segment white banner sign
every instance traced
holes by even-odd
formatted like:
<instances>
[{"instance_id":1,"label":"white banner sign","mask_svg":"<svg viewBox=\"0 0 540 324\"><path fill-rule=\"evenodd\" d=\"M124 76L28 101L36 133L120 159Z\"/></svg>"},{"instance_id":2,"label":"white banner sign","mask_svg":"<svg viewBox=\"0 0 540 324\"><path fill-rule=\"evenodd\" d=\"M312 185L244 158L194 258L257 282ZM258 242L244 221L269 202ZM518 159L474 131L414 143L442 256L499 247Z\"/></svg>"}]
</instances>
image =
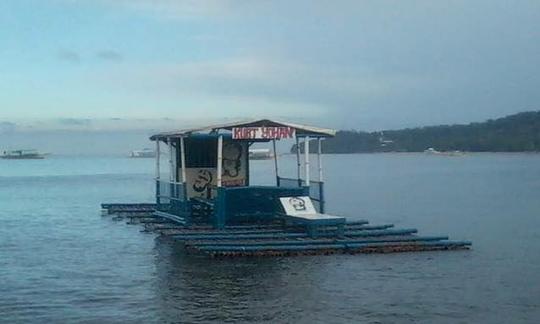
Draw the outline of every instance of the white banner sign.
<instances>
[{"instance_id":1,"label":"white banner sign","mask_svg":"<svg viewBox=\"0 0 540 324\"><path fill-rule=\"evenodd\" d=\"M289 127L241 127L237 128L232 128L232 135L233 139L238 140L261 139L289 139L295 137L295 128Z\"/></svg>"}]
</instances>

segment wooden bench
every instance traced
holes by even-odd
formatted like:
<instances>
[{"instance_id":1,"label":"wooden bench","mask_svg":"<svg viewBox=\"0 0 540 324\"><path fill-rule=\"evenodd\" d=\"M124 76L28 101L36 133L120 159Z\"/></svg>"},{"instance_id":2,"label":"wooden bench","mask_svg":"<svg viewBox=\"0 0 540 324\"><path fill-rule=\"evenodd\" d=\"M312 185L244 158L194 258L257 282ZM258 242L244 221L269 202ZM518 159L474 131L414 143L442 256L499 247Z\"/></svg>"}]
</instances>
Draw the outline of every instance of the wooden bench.
<instances>
[{"instance_id":1,"label":"wooden bench","mask_svg":"<svg viewBox=\"0 0 540 324\"><path fill-rule=\"evenodd\" d=\"M304 196L300 197L282 197L279 199L285 213L281 216L287 223L291 223L297 225L301 225L306 227L309 235L312 237L316 237L320 228L326 226L337 226L337 237L344 237L344 227L347 219L344 217L318 213L314 207L310 197Z\"/></svg>"}]
</instances>

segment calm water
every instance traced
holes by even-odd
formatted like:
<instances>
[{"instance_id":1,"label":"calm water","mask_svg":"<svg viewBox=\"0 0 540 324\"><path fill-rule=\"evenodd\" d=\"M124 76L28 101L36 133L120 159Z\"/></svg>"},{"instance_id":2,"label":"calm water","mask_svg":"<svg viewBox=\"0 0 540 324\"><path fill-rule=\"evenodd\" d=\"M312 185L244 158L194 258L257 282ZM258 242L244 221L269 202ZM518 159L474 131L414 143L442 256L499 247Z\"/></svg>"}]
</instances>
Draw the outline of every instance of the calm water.
<instances>
[{"instance_id":1,"label":"calm water","mask_svg":"<svg viewBox=\"0 0 540 324\"><path fill-rule=\"evenodd\" d=\"M354 218L367 218L373 223L394 223L400 227L416 227L425 235L449 234L454 239L472 240L474 245L471 251L404 254L217 260L186 256L172 243L140 231L143 227L127 225L100 215L100 202L133 202L152 201L153 161L117 158L52 158L41 161L0 161L0 322L171 322L220 321L332 323L362 322L381 323L435 322L458 323L538 323L540 317L540 154L473 154L460 158L429 156L416 154L325 156L328 210ZM272 170L272 162L258 160L252 170ZM255 180L262 183L272 178L267 172Z\"/></svg>"}]
</instances>

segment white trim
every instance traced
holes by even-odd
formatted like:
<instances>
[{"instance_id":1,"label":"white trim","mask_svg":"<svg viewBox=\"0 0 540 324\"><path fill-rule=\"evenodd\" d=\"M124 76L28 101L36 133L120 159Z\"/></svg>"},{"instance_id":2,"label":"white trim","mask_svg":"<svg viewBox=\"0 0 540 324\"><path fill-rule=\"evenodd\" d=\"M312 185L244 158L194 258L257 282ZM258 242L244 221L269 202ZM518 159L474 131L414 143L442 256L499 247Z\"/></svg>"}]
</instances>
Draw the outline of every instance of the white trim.
<instances>
[{"instance_id":1,"label":"white trim","mask_svg":"<svg viewBox=\"0 0 540 324\"><path fill-rule=\"evenodd\" d=\"M304 148L305 164L305 178L306 186L310 187L310 170L309 151L309 136L305 136Z\"/></svg>"},{"instance_id":2,"label":"white trim","mask_svg":"<svg viewBox=\"0 0 540 324\"><path fill-rule=\"evenodd\" d=\"M323 182L323 175L322 156L322 140L319 136L318 141L318 164L319 178L319 182Z\"/></svg>"},{"instance_id":3,"label":"white trim","mask_svg":"<svg viewBox=\"0 0 540 324\"><path fill-rule=\"evenodd\" d=\"M223 135L219 135L218 139L217 156L217 187L221 187L222 185L222 171L223 155L222 157L223 149Z\"/></svg>"},{"instance_id":4,"label":"white trim","mask_svg":"<svg viewBox=\"0 0 540 324\"><path fill-rule=\"evenodd\" d=\"M160 178L160 141L158 140L156 140L156 173L155 175L157 180L161 179Z\"/></svg>"},{"instance_id":5,"label":"white trim","mask_svg":"<svg viewBox=\"0 0 540 324\"><path fill-rule=\"evenodd\" d=\"M164 183L171 184L180 185L184 183L181 182L169 181L159 181Z\"/></svg>"},{"instance_id":6,"label":"white trim","mask_svg":"<svg viewBox=\"0 0 540 324\"><path fill-rule=\"evenodd\" d=\"M296 148L297 166L297 177L299 181L301 178L301 170L300 153L300 146L299 137L296 137Z\"/></svg>"}]
</instances>

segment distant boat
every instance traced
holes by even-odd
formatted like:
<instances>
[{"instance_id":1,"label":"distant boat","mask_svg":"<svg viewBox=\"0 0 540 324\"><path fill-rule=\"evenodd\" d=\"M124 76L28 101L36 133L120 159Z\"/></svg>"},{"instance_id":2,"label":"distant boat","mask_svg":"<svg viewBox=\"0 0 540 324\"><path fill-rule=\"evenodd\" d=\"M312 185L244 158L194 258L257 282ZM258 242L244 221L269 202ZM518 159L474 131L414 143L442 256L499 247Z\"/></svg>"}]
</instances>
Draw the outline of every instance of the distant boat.
<instances>
[{"instance_id":1,"label":"distant boat","mask_svg":"<svg viewBox=\"0 0 540 324\"><path fill-rule=\"evenodd\" d=\"M263 160L272 159L274 156L270 150L271 149L249 149L249 159L254 160Z\"/></svg>"},{"instance_id":2,"label":"distant boat","mask_svg":"<svg viewBox=\"0 0 540 324\"><path fill-rule=\"evenodd\" d=\"M9 150L3 151L3 153L0 157L0 158L5 159L44 159L47 154L43 153L39 153L37 150L33 149L24 149L22 150Z\"/></svg>"},{"instance_id":3,"label":"distant boat","mask_svg":"<svg viewBox=\"0 0 540 324\"><path fill-rule=\"evenodd\" d=\"M452 156L463 156L464 154L463 152L459 151L439 151L433 148L429 148L425 150L424 153L432 155Z\"/></svg>"},{"instance_id":4,"label":"distant boat","mask_svg":"<svg viewBox=\"0 0 540 324\"><path fill-rule=\"evenodd\" d=\"M143 148L145 149L131 151L130 156L132 158L154 158L156 155L154 150L147 148Z\"/></svg>"}]
</instances>

